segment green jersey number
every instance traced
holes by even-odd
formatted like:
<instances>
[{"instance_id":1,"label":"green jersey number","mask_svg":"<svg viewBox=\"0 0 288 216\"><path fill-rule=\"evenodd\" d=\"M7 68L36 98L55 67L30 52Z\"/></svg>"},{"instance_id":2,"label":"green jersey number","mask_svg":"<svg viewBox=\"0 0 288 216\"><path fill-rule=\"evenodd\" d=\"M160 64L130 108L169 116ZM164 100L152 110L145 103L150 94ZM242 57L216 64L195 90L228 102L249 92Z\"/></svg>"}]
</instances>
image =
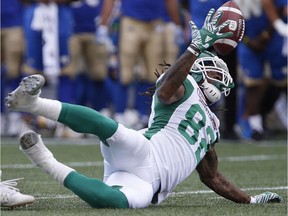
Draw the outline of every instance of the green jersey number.
<instances>
[{"instance_id":1,"label":"green jersey number","mask_svg":"<svg viewBox=\"0 0 288 216\"><path fill-rule=\"evenodd\" d=\"M186 116L186 120L182 120L179 125L178 127L178 131L182 134L191 145L195 145L197 142L199 138L199 131L203 129L205 127L206 123L206 117L205 113L198 104L193 104L185 115ZM197 165L200 161L200 154L203 149L206 153L208 151L210 147L211 141L215 139L215 137L212 128L208 125L205 129L210 138L210 142L208 144L205 138L201 138L199 145L195 153L195 155L197 159ZM194 134L188 133L189 130L190 132L192 128L193 133ZM195 118L196 115L201 115L197 117L199 118ZM201 119L197 122L196 119ZM190 128L190 130L186 129Z\"/></svg>"}]
</instances>

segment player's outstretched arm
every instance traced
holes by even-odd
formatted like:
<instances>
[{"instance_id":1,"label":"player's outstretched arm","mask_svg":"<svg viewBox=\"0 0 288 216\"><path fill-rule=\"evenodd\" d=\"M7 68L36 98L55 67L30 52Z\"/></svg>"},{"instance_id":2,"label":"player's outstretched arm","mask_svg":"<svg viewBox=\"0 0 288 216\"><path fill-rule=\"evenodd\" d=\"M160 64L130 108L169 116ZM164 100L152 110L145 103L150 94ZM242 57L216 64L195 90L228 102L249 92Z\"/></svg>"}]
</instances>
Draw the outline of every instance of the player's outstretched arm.
<instances>
[{"instance_id":1,"label":"player's outstretched arm","mask_svg":"<svg viewBox=\"0 0 288 216\"><path fill-rule=\"evenodd\" d=\"M218 158L213 144L211 148L196 168L199 175L201 181L208 187L216 193L221 196L237 203L247 203L245 204L254 203L281 202L283 200L278 194L270 192L266 192L256 196L250 196L236 186L224 177L218 170Z\"/></svg>"},{"instance_id":2,"label":"player's outstretched arm","mask_svg":"<svg viewBox=\"0 0 288 216\"><path fill-rule=\"evenodd\" d=\"M196 169L199 175L201 181L208 187L216 193L225 198L238 203L250 203L250 196L244 192L234 185L223 176L218 170L218 159L214 146L216 145L214 144L213 144L210 149L202 160L198 165Z\"/></svg>"},{"instance_id":3,"label":"player's outstretched arm","mask_svg":"<svg viewBox=\"0 0 288 216\"><path fill-rule=\"evenodd\" d=\"M207 49L213 45L215 41L222 38L226 38L231 36L233 34L230 32L224 33L220 33L221 30L228 25L230 21L227 21L218 26L218 22L222 13L218 11L215 15L215 10L211 9L207 15L203 27L199 30L195 24L191 21L189 22L191 27L192 41L188 48L165 73L163 79L162 77L160 86L157 90L157 95L161 103L166 104L170 104L178 100L183 96L184 88L182 85L189 72L191 67L201 52L205 51Z\"/></svg>"}]
</instances>

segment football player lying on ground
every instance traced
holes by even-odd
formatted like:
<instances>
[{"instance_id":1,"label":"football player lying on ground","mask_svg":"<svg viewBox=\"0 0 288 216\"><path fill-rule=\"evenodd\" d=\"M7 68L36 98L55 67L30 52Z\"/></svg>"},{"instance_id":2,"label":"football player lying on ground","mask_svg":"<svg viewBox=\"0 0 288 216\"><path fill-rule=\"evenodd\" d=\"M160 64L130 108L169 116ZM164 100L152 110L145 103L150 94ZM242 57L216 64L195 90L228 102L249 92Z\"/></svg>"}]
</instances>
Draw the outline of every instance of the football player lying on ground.
<instances>
[{"instance_id":1,"label":"football player lying on ground","mask_svg":"<svg viewBox=\"0 0 288 216\"><path fill-rule=\"evenodd\" d=\"M152 110L148 128L143 132L129 129L109 118L103 116L98 112L87 107L69 104L39 97L44 81L43 75L32 75L23 79L18 88L8 95L6 99L6 105L10 110L33 113L62 123L68 126L76 132L93 134L99 137L101 141L101 151L104 158L104 176L103 181L96 178L90 178L57 161L49 150L44 145L40 135L32 131L27 132L20 138L20 147L24 154L35 164L82 199L95 208L147 208L151 203L158 204L165 200L175 187L185 179L196 169L202 182L222 197L238 203L254 203L281 202L282 198L276 193L266 192L256 196L251 196L242 191L223 176L217 169L217 155L215 151L215 143L219 141L219 121L213 112L209 109L209 104L218 101L222 93L227 96L234 85L226 65L221 59L206 51L218 39L231 36L231 33L219 33L221 29L228 25L228 21L218 26L217 25L221 12L214 17L215 9L210 9L202 29L198 30L194 23L190 21L192 32L192 40L191 44L178 60L171 66L158 78L152 104ZM206 41L205 37L210 37L211 40Z\"/></svg>"}]
</instances>

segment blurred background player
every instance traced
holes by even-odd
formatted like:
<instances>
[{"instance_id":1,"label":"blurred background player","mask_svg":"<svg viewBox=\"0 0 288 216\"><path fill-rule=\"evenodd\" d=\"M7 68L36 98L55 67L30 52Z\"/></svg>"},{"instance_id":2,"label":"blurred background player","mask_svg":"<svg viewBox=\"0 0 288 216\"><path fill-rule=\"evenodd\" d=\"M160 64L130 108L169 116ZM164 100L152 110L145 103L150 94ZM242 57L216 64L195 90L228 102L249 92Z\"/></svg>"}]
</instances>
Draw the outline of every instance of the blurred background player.
<instances>
[{"instance_id":1,"label":"blurred background player","mask_svg":"<svg viewBox=\"0 0 288 216\"><path fill-rule=\"evenodd\" d=\"M78 1L72 4L71 5L73 16L73 34L70 39L69 45L70 63L65 70L72 77L76 79L75 94L76 104L87 105L98 111L100 111L106 107L106 98L105 94L106 90L105 85L105 81L107 76L108 54L106 37L103 41L101 36L97 38L98 31L104 31L99 29L96 22L101 12L102 0L86 0L84 1ZM95 36L95 31L96 33L96 39Z\"/></svg>"},{"instance_id":2,"label":"blurred background player","mask_svg":"<svg viewBox=\"0 0 288 216\"><path fill-rule=\"evenodd\" d=\"M287 27L287 2L283 0L270 1L263 1L266 9L264 9L261 0L242 0L237 2L246 21L246 26L245 35L242 42L238 46L238 54L241 71L242 72L241 79L243 83L244 92L240 95L238 124L240 133L243 139L250 140L254 140L258 141L263 139L264 135L264 123L261 111L275 102L281 91L287 92L287 53L283 53L284 40L287 36L288 32ZM273 13L274 18L270 19L264 11L270 11L267 13ZM269 9L267 9L267 2L269 2ZM273 86L267 89L267 85Z\"/></svg>"},{"instance_id":3,"label":"blurred background player","mask_svg":"<svg viewBox=\"0 0 288 216\"><path fill-rule=\"evenodd\" d=\"M184 18L181 14L182 9L181 4L178 8L180 12L180 21L181 21L179 25L176 25L171 18L167 9L164 1L159 1L163 3L162 9L162 20L164 21L163 26L163 49L164 47L163 56L163 60L169 64L173 64L176 60L180 54L181 46L183 46L185 42L184 33L184 29L182 26L186 24L188 21L182 19ZM187 38L187 43L189 43L191 38ZM186 48L186 43L185 46Z\"/></svg>"},{"instance_id":4,"label":"blurred background player","mask_svg":"<svg viewBox=\"0 0 288 216\"><path fill-rule=\"evenodd\" d=\"M1 40L0 44L1 54L1 136L18 136L22 125L22 117L21 113L17 113L13 112L6 115L5 112L4 102L5 94L6 90L13 89L17 86L22 77L21 74L21 67L23 59L24 51L24 44L22 20L23 5L20 0L2 0L1 3L1 29L0 36Z\"/></svg>"},{"instance_id":5,"label":"blurred background player","mask_svg":"<svg viewBox=\"0 0 288 216\"><path fill-rule=\"evenodd\" d=\"M68 42L72 32L72 28L73 18L71 9L69 3L73 0L56 0L50 1L46 0L32 1L26 1L26 6L24 12L24 30L26 43L25 64L23 70L25 74L33 74L40 73L44 75L48 81L43 93L48 95L51 97L60 99L67 102L75 102L74 91L74 81L71 74L66 74L64 69L69 62ZM54 127L53 123L42 119L37 119L35 125L37 127L45 127L50 124ZM34 119L29 120L34 122Z\"/></svg>"},{"instance_id":6,"label":"blurred background player","mask_svg":"<svg viewBox=\"0 0 288 216\"><path fill-rule=\"evenodd\" d=\"M124 113L129 101L128 99L129 91L134 83L136 95L140 92L145 92L148 87L152 86L155 81L154 69L157 68L160 63L163 63L163 40L163 21L161 16L166 7L171 18L176 25L180 25L180 20L177 1L175 0L163 0L165 4L161 1L147 0L134 1L126 0L121 0L121 10L119 40L119 48L118 53L120 68L120 75L115 98L115 113L114 118L118 121L128 126L132 126L133 122L128 123L131 117L125 118ZM142 123L142 128L145 127L148 121L148 115L150 111L149 105L150 99L146 97L136 97L136 100L132 95L132 100L139 115L139 120L137 123ZM101 15L101 25L108 25L108 21L114 4L114 0L105 1ZM135 75L136 71L138 76Z\"/></svg>"},{"instance_id":7,"label":"blurred background player","mask_svg":"<svg viewBox=\"0 0 288 216\"><path fill-rule=\"evenodd\" d=\"M237 64L238 66L237 57L237 46L233 51L228 54L224 56L223 55L219 55L225 62L227 64L230 73L234 81L235 85L233 90L228 97L223 98L222 101L225 107L225 111L221 113L217 112L218 117L223 118L223 124L221 124L222 138L225 139L239 139L234 129L236 124L237 110ZM218 9L222 5L228 1L226 0L205 0L207 1L199 0L182 0L182 4L187 5L192 19L199 28L201 28L206 16L206 15L210 8ZM211 51L214 49L212 48L209 50Z\"/></svg>"}]
</instances>

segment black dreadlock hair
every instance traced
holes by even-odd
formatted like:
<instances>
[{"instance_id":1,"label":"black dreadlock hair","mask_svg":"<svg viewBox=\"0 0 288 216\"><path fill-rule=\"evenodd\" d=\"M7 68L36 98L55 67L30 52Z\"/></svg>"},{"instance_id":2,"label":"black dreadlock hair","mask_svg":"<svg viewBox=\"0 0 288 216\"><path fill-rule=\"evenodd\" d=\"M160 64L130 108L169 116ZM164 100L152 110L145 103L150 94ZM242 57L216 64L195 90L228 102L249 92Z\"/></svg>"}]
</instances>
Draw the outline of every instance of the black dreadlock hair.
<instances>
[{"instance_id":1,"label":"black dreadlock hair","mask_svg":"<svg viewBox=\"0 0 288 216\"><path fill-rule=\"evenodd\" d=\"M159 72L156 67L156 69L155 69L154 73L157 78L158 79L162 74L166 72L171 65L171 64L168 63L164 61L165 62L158 65L162 67L162 70ZM145 92L139 92L139 95L143 96L147 96L152 97L154 94L156 90L156 84L148 88L147 89Z\"/></svg>"}]
</instances>

